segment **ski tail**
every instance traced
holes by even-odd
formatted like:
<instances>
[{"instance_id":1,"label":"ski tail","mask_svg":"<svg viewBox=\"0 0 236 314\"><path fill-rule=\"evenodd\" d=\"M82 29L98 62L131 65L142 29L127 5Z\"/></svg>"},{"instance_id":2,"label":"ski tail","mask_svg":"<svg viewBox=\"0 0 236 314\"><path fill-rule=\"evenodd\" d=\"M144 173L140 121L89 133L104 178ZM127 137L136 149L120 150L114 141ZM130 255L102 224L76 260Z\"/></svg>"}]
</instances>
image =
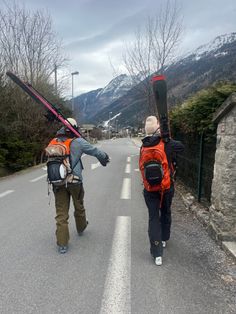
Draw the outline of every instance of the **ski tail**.
<instances>
[{"instance_id":1,"label":"ski tail","mask_svg":"<svg viewBox=\"0 0 236 314\"><path fill-rule=\"evenodd\" d=\"M11 78L11 80L15 83L23 90L33 99L38 103L44 105L55 118L60 121L68 128L78 137L82 137L82 136L78 130L74 128L64 115L51 103L33 87L33 86L26 82L24 82L11 72L7 72L6 74Z\"/></svg>"},{"instance_id":2,"label":"ski tail","mask_svg":"<svg viewBox=\"0 0 236 314\"><path fill-rule=\"evenodd\" d=\"M152 79L153 91L157 108L160 125L161 137L167 142L170 137L169 124L168 120L168 116L167 95L167 90L166 79L164 75L156 75L152 77Z\"/></svg>"}]
</instances>

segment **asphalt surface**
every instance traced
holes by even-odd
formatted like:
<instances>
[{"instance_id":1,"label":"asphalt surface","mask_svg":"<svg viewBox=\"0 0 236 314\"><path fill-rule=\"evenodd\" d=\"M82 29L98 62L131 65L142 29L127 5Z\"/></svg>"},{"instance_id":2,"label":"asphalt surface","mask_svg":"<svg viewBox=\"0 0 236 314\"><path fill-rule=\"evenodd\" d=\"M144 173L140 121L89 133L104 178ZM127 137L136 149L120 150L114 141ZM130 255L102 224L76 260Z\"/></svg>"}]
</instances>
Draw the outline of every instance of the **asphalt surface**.
<instances>
[{"instance_id":1,"label":"asphalt surface","mask_svg":"<svg viewBox=\"0 0 236 314\"><path fill-rule=\"evenodd\" d=\"M164 252L162 267L156 266L150 256L147 232L147 211L143 198L140 174L137 170L139 149L129 138L101 142L97 145L111 156L111 163L106 167L100 166L95 158L88 156L83 157L84 171L85 203L89 225L83 236L79 237L76 232L73 216L73 205L70 211L70 240L68 254L58 255L55 238L55 213L53 192L48 196L45 168L40 167L0 180L0 236L1 242L0 267L0 313L89 313L138 313L142 314L161 313L236 313L235 265L209 236L197 220L185 209L180 196L176 192L173 204L173 219L172 236Z\"/></svg>"}]
</instances>

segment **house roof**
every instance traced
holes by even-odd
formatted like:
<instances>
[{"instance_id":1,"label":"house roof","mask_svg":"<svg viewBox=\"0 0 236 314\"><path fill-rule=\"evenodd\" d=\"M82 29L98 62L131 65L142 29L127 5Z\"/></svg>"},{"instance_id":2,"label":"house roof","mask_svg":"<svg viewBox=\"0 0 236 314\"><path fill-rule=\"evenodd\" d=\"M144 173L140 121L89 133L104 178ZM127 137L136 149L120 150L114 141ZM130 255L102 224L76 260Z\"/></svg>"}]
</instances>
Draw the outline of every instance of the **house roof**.
<instances>
[{"instance_id":1,"label":"house roof","mask_svg":"<svg viewBox=\"0 0 236 314\"><path fill-rule=\"evenodd\" d=\"M91 130L96 127L94 126L96 125L90 124L82 124L81 127L83 129Z\"/></svg>"},{"instance_id":2,"label":"house roof","mask_svg":"<svg viewBox=\"0 0 236 314\"><path fill-rule=\"evenodd\" d=\"M214 114L213 117L213 122L218 123L226 114L232 110L232 109L236 104L236 92L234 92L227 98L217 110Z\"/></svg>"}]
</instances>

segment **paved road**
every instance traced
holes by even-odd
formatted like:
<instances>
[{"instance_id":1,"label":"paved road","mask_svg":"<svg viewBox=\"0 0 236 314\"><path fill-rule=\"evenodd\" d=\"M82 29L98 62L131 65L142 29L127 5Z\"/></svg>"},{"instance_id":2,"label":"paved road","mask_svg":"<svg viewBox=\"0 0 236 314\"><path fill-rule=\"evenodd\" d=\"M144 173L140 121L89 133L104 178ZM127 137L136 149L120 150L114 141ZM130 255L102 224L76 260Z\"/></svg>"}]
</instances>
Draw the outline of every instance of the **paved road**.
<instances>
[{"instance_id":1,"label":"paved road","mask_svg":"<svg viewBox=\"0 0 236 314\"><path fill-rule=\"evenodd\" d=\"M119 139L102 142L98 145L112 157L111 163L105 168L101 167L95 158L87 156L83 158L84 167L85 205L89 222L89 226L82 238L77 236L73 219L72 207L70 214L70 244L68 253L62 256L57 253L55 242L54 200L53 193L47 196L46 170L40 167L0 181L0 228L1 250L0 259L1 263L0 276L0 313L70 313L92 314L97 313L132 313L137 314L168 313L235 313L235 286L232 280L235 268L225 254L209 237L201 225L185 210L180 198L176 192L173 208L173 227L172 238L165 250L162 267L157 267L150 258L147 231L147 212L143 199L140 175L137 170L139 149L130 139Z\"/></svg>"}]
</instances>

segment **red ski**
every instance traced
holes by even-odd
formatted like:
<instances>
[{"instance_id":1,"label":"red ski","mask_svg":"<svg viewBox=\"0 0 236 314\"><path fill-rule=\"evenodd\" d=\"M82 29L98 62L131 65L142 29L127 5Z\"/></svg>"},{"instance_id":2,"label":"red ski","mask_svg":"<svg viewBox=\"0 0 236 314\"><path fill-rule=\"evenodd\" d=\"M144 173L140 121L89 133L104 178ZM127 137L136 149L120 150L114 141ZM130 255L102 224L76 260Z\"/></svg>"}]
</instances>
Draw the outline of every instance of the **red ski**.
<instances>
[{"instance_id":1,"label":"red ski","mask_svg":"<svg viewBox=\"0 0 236 314\"><path fill-rule=\"evenodd\" d=\"M43 96L30 84L26 82L24 82L11 72L7 72L6 74L20 87L32 98L38 103L42 104L43 105L53 114L55 118L59 120L68 128L78 137L82 137L82 135L72 126L58 109Z\"/></svg>"}]
</instances>

